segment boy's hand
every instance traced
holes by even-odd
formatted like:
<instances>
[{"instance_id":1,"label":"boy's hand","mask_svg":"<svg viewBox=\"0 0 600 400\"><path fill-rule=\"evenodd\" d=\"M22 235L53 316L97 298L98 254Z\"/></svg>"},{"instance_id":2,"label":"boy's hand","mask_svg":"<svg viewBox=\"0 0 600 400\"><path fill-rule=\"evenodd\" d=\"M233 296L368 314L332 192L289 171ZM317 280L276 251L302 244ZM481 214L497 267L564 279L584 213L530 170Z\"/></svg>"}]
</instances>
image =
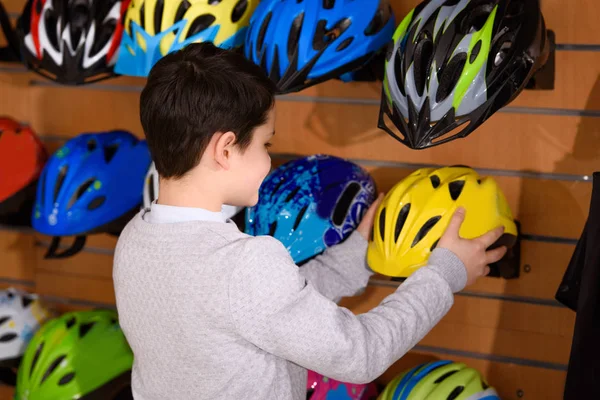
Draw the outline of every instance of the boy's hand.
<instances>
[{"instance_id":1,"label":"boy's hand","mask_svg":"<svg viewBox=\"0 0 600 400\"><path fill-rule=\"evenodd\" d=\"M369 241L372 228L375 214L384 197L384 193L380 193L378 197L369 208L363 217L361 221L356 230L361 234L365 240Z\"/></svg>"},{"instance_id":2,"label":"boy's hand","mask_svg":"<svg viewBox=\"0 0 600 400\"><path fill-rule=\"evenodd\" d=\"M465 266L467 274L467 286L472 284L479 278L488 274L490 270L488 265L498 261L503 257L508 249L504 246L488 251L485 250L500 238L504 231L504 227L499 227L488 232L477 238L471 239L464 239L459 236L459 230L464 220L466 211L461 206L455 212L445 232L439 242L438 247L447 249L453 252L462 261Z\"/></svg>"}]
</instances>

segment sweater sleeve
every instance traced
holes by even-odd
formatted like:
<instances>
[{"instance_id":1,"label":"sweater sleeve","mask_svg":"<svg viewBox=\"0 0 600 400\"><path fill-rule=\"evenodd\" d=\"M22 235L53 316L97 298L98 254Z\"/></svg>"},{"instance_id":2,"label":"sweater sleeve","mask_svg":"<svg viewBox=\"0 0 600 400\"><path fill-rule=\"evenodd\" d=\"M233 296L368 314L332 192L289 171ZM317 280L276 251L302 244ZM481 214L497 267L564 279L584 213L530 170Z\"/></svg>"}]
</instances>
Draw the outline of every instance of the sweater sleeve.
<instances>
[{"instance_id":1,"label":"sweater sleeve","mask_svg":"<svg viewBox=\"0 0 600 400\"><path fill-rule=\"evenodd\" d=\"M447 277L459 276L464 266L453 253L435 250L431 257L440 265L431 264L418 270L399 287L396 292L384 299L381 304L365 314L355 315L349 310L339 306L324 296L300 273L282 245L271 237L251 238L243 251L246 262L233 269L229 286L230 310L235 327L240 336L267 352L337 380L358 383L366 383L374 380L422 339L450 308L453 303L453 288Z\"/></svg>"},{"instance_id":2,"label":"sweater sleeve","mask_svg":"<svg viewBox=\"0 0 600 400\"><path fill-rule=\"evenodd\" d=\"M366 260L367 242L358 232L354 232L343 242L328 249L322 254L299 268L300 274L320 293L327 298L337 302L343 297L354 296L365 288L370 276L374 273L367 267Z\"/></svg>"}]
</instances>

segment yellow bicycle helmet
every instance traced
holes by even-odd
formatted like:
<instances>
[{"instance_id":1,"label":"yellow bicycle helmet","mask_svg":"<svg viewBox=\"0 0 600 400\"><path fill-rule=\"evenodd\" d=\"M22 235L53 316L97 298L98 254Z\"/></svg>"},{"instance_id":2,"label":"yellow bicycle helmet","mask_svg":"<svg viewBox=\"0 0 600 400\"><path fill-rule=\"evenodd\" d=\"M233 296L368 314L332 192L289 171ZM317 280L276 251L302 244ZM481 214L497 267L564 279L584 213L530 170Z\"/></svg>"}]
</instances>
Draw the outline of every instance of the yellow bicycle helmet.
<instances>
[{"instance_id":1,"label":"yellow bicycle helmet","mask_svg":"<svg viewBox=\"0 0 600 400\"><path fill-rule=\"evenodd\" d=\"M516 243L517 228L505 197L492 178L482 178L471 168L460 166L436 169L430 168L419 169L394 186L388 193L376 213L373 232L367 254L368 264L373 271L384 275L396 277L407 277L426 264L430 254L446 229L455 210L460 206L466 208L466 216L459 233L463 238L475 238L500 225L505 227L504 234L491 248L503 245L511 247Z\"/></svg>"},{"instance_id":2,"label":"yellow bicycle helmet","mask_svg":"<svg viewBox=\"0 0 600 400\"><path fill-rule=\"evenodd\" d=\"M209 41L218 47L229 49L240 47L244 42L251 15L258 4L259 0L132 0L125 16L124 31L115 71L120 74L136 76L147 76L153 65L161 58L169 53L180 49L191 43Z\"/></svg>"},{"instance_id":3,"label":"yellow bicycle helmet","mask_svg":"<svg viewBox=\"0 0 600 400\"><path fill-rule=\"evenodd\" d=\"M489 386L478 371L462 363L457 363L447 360L443 360L420 365L401 374L388 384L377 400L501 400L494 388Z\"/></svg>"}]
</instances>

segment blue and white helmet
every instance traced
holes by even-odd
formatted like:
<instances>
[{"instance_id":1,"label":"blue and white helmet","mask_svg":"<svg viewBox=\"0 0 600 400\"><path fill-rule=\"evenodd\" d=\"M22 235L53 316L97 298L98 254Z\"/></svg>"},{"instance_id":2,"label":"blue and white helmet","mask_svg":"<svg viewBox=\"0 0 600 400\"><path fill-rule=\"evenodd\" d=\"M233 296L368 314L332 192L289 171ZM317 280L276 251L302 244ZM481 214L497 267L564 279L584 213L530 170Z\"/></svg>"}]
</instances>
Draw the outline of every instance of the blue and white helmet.
<instances>
[{"instance_id":1,"label":"blue and white helmet","mask_svg":"<svg viewBox=\"0 0 600 400\"><path fill-rule=\"evenodd\" d=\"M372 178L364 169L353 163L336 157L324 155L314 155L289 162L277 168L269 175L260 188L258 205L247 209L245 232L252 235L270 235L281 241L286 247L296 263L301 263L343 240L357 227L365 212L375 199L376 186Z\"/></svg>"}]
</instances>

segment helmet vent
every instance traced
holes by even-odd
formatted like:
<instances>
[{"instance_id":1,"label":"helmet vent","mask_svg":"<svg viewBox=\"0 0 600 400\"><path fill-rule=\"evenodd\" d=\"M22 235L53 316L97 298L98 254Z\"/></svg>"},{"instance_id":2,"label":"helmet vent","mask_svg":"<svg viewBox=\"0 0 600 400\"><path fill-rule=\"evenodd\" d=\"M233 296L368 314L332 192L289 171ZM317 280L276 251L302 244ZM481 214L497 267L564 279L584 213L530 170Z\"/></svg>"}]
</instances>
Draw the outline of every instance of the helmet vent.
<instances>
[{"instance_id":1,"label":"helmet vent","mask_svg":"<svg viewBox=\"0 0 600 400\"><path fill-rule=\"evenodd\" d=\"M106 198L106 196L100 196L96 197L88 204L87 209L91 211L96 209L101 206L105 202Z\"/></svg>"},{"instance_id":2,"label":"helmet vent","mask_svg":"<svg viewBox=\"0 0 600 400\"><path fill-rule=\"evenodd\" d=\"M459 198L465 184L465 180L460 180L458 181L454 181L449 184L449 190L451 198L455 201Z\"/></svg>"},{"instance_id":3,"label":"helmet vent","mask_svg":"<svg viewBox=\"0 0 600 400\"><path fill-rule=\"evenodd\" d=\"M22 296L21 300L23 309L24 308L27 308L34 300L35 299L31 296L25 295L26 296Z\"/></svg>"},{"instance_id":4,"label":"helmet vent","mask_svg":"<svg viewBox=\"0 0 600 400\"><path fill-rule=\"evenodd\" d=\"M481 30L487 21L493 9L493 2L485 2L473 8L470 12L465 15L460 24L459 31L464 35L470 34Z\"/></svg>"},{"instance_id":5,"label":"helmet vent","mask_svg":"<svg viewBox=\"0 0 600 400\"><path fill-rule=\"evenodd\" d=\"M33 359L32 362L30 370L30 378L36 366L40 356L41 352L42 351L44 346L44 342L41 342L38 347L35 354Z\"/></svg>"},{"instance_id":6,"label":"helmet vent","mask_svg":"<svg viewBox=\"0 0 600 400\"><path fill-rule=\"evenodd\" d=\"M18 337L19 336L15 333L8 333L1 336L0 337L0 343L3 343L11 341Z\"/></svg>"},{"instance_id":7,"label":"helmet vent","mask_svg":"<svg viewBox=\"0 0 600 400\"><path fill-rule=\"evenodd\" d=\"M327 29L327 20L320 20L317 24L316 31L314 36L312 45L315 51L322 51L329 45L343 34L348 28L351 24L350 18L343 18L336 23L331 29Z\"/></svg>"},{"instance_id":8,"label":"helmet vent","mask_svg":"<svg viewBox=\"0 0 600 400\"><path fill-rule=\"evenodd\" d=\"M304 13L299 13L301 14L297 15L293 22L288 36L287 49L288 60L292 60L297 53L299 37L303 25Z\"/></svg>"},{"instance_id":9,"label":"helmet vent","mask_svg":"<svg viewBox=\"0 0 600 400\"><path fill-rule=\"evenodd\" d=\"M336 51L341 51L347 48L353 42L354 38L355 37L350 37L348 38L347 38L339 44L337 48L336 47Z\"/></svg>"},{"instance_id":10,"label":"helmet vent","mask_svg":"<svg viewBox=\"0 0 600 400\"><path fill-rule=\"evenodd\" d=\"M440 81L436 96L436 102L438 103L444 100L453 92L465 66L467 56L466 53L459 53L452 58L447 65L443 68L439 79Z\"/></svg>"},{"instance_id":11,"label":"helmet vent","mask_svg":"<svg viewBox=\"0 0 600 400\"><path fill-rule=\"evenodd\" d=\"M66 325L67 329L69 329L74 326L76 322L76 318L74 316L70 318L66 321Z\"/></svg>"},{"instance_id":12,"label":"helmet vent","mask_svg":"<svg viewBox=\"0 0 600 400\"><path fill-rule=\"evenodd\" d=\"M458 370L452 370L442 375L436 379L434 383L437 384L441 383L442 382L449 377L458 372Z\"/></svg>"},{"instance_id":13,"label":"helmet vent","mask_svg":"<svg viewBox=\"0 0 600 400\"><path fill-rule=\"evenodd\" d=\"M421 228L415 237L411 246L411 248L417 245L429 232L437 223L441 218L441 216L437 216L429 219Z\"/></svg>"},{"instance_id":14,"label":"helmet vent","mask_svg":"<svg viewBox=\"0 0 600 400\"><path fill-rule=\"evenodd\" d=\"M260 28L260 29L256 43L256 58L259 58L264 44L265 35L272 17L272 13L270 11L265 18ZM298 16L294 22L295 25L295 23L298 18ZM289 46L288 44L288 48L289 50Z\"/></svg>"},{"instance_id":15,"label":"helmet vent","mask_svg":"<svg viewBox=\"0 0 600 400\"><path fill-rule=\"evenodd\" d=\"M58 357L53 361L45 372L42 378L40 383L43 383L54 371L66 357L66 355L62 355Z\"/></svg>"},{"instance_id":16,"label":"helmet vent","mask_svg":"<svg viewBox=\"0 0 600 400\"><path fill-rule=\"evenodd\" d=\"M12 318L9 316L4 316L6 317L1 317L0 320L0 326L5 323Z\"/></svg>"},{"instance_id":17,"label":"helmet vent","mask_svg":"<svg viewBox=\"0 0 600 400\"><path fill-rule=\"evenodd\" d=\"M337 226L341 226L349 213L353 201L356 196L359 192L361 188L360 184L356 182L350 182L345 188L343 192L339 198L333 212L332 219L333 223Z\"/></svg>"},{"instance_id":18,"label":"helmet vent","mask_svg":"<svg viewBox=\"0 0 600 400\"><path fill-rule=\"evenodd\" d=\"M232 12L231 19L233 23L235 23L239 21L243 16L246 12L248 8L248 0L239 0L236 4Z\"/></svg>"},{"instance_id":19,"label":"helmet vent","mask_svg":"<svg viewBox=\"0 0 600 400\"><path fill-rule=\"evenodd\" d=\"M522 14L524 10L524 2L522 1L511 1L509 4L508 9L506 15L506 17L514 17L518 16Z\"/></svg>"},{"instance_id":20,"label":"helmet vent","mask_svg":"<svg viewBox=\"0 0 600 400\"><path fill-rule=\"evenodd\" d=\"M326 9L330 9L334 8L335 4L335 0L323 0L323 8Z\"/></svg>"},{"instance_id":21,"label":"helmet vent","mask_svg":"<svg viewBox=\"0 0 600 400\"><path fill-rule=\"evenodd\" d=\"M190 27L186 36L186 39L191 37L205 30L211 26L215 21L216 17L210 14L203 14L194 19Z\"/></svg>"},{"instance_id":22,"label":"helmet vent","mask_svg":"<svg viewBox=\"0 0 600 400\"><path fill-rule=\"evenodd\" d=\"M276 186L275 187L272 191L272 193L277 193L277 192L286 181L284 180L286 179L280 179Z\"/></svg>"},{"instance_id":23,"label":"helmet vent","mask_svg":"<svg viewBox=\"0 0 600 400\"><path fill-rule=\"evenodd\" d=\"M381 212L380 214L379 221L379 231L381 239L381 240L385 240L385 231L384 229L386 212L386 208L384 207Z\"/></svg>"},{"instance_id":24,"label":"helmet vent","mask_svg":"<svg viewBox=\"0 0 600 400\"><path fill-rule=\"evenodd\" d=\"M191 4L186 0L182 0L184 1L181 1L178 7L177 11L175 15L174 23L176 23L182 20L187 10L190 8Z\"/></svg>"},{"instance_id":25,"label":"helmet vent","mask_svg":"<svg viewBox=\"0 0 600 400\"><path fill-rule=\"evenodd\" d=\"M155 34L160 32L162 31L161 27L164 8L164 0L157 0L155 7L154 14L154 22L153 20Z\"/></svg>"},{"instance_id":26,"label":"helmet vent","mask_svg":"<svg viewBox=\"0 0 600 400\"><path fill-rule=\"evenodd\" d=\"M394 240L396 243L398 239L407 218L410 211L411 205L412 204L408 203L403 206L398 215L396 222L395 229Z\"/></svg>"},{"instance_id":27,"label":"helmet vent","mask_svg":"<svg viewBox=\"0 0 600 400\"><path fill-rule=\"evenodd\" d=\"M140 25L143 29L145 26L145 4L141 4L143 5L140 8L140 14L139 18L140 22ZM132 26L131 28L130 26L130 32L133 32ZM131 23L129 24L131 25Z\"/></svg>"},{"instance_id":28,"label":"helmet vent","mask_svg":"<svg viewBox=\"0 0 600 400\"><path fill-rule=\"evenodd\" d=\"M300 211L298 214L293 227L293 231L295 231L298 227L306 212L307 211L308 205L305 205Z\"/></svg>"},{"instance_id":29,"label":"helmet vent","mask_svg":"<svg viewBox=\"0 0 600 400\"><path fill-rule=\"evenodd\" d=\"M113 159L119 147L119 143L115 143L110 145L104 146L103 150L105 162L108 163Z\"/></svg>"},{"instance_id":30,"label":"helmet vent","mask_svg":"<svg viewBox=\"0 0 600 400\"><path fill-rule=\"evenodd\" d=\"M464 391L465 387L463 386L457 386L450 394L447 399L450 400L454 400Z\"/></svg>"},{"instance_id":31,"label":"helmet vent","mask_svg":"<svg viewBox=\"0 0 600 400\"><path fill-rule=\"evenodd\" d=\"M95 324L95 322L91 322L87 323L84 323L80 325L79 330L79 337L80 339L84 337L92 328Z\"/></svg>"},{"instance_id":32,"label":"helmet vent","mask_svg":"<svg viewBox=\"0 0 600 400\"><path fill-rule=\"evenodd\" d=\"M297 194L299 192L300 188L298 185L296 188L289 193L284 201L286 202L286 203L291 201Z\"/></svg>"},{"instance_id":33,"label":"helmet vent","mask_svg":"<svg viewBox=\"0 0 600 400\"><path fill-rule=\"evenodd\" d=\"M80 199L83 195L90 187L95 181L95 177L85 182L80 186L72 197L67 206L67 209L70 209L78 199Z\"/></svg>"},{"instance_id":34,"label":"helmet vent","mask_svg":"<svg viewBox=\"0 0 600 400\"><path fill-rule=\"evenodd\" d=\"M58 51L59 49L58 38L57 33L58 35L58 20L56 16L52 10L47 10L44 14L44 23L46 28L45 32L47 36L48 40L53 48Z\"/></svg>"},{"instance_id":35,"label":"helmet vent","mask_svg":"<svg viewBox=\"0 0 600 400\"><path fill-rule=\"evenodd\" d=\"M437 240L433 243L433 244L430 249L430 251L432 251L436 248L438 243L440 239L439 239Z\"/></svg>"},{"instance_id":36,"label":"helmet vent","mask_svg":"<svg viewBox=\"0 0 600 400\"><path fill-rule=\"evenodd\" d=\"M433 188L435 189L438 188L441 182L440 183L440 179L437 175L433 175L429 177Z\"/></svg>"},{"instance_id":37,"label":"helmet vent","mask_svg":"<svg viewBox=\"0 0 600 400\"><path fill-rule=\"evenodd\" d=\"M394 76L396 77L398 88L403 96L406 96L404 70L403 72L402 63L403 59L402 56L402 52L399 47L395 54L394 69Z\"/></svg>"},{"instance_id":38,"label":"helmet vent","mask_svg":"<svg viewBox=\"0 0 600 400\"><path fill-rule=\"evenodd\" d=\"M60 386L65 385L72 381L74 379L75 375L74 371L65 375L60 379L58 383Z\"/></svg>"},{"instance_id":39,"label":"helmet vent","mask_svg":"<svg viewBox=\"0 0 600 400\"><path fill-rule=\"evenodd\" d=\"M271 236L275 236L275 233L277 229L277 220L270 225L269 234Z\"/></svg>"},{"instance_id":40,"label":"helmet vent","mask_svg":"<svg viewBox=\"0 0 600 400\"><path fill-rule=\"evenodd\" d=\"M61 188L66 175L68 171L68 167L69 166L65 165L60 168L56 182L54 190L53 202L56 202L59 192Z\"/></svg>"},{"instance_id":41,"label":"helmet vent","mask_svg":"<svg viewBox=\"0 0 600 400\"><path fill-rule=\"evenodd\" d=\"M91 139L87 141L87 148L88 152L90 152L94 151L97 147L97 143L95 139Z\"/></svg>"},{"instance_id":42,"label":"helmet vent","mask_svg":"<svg viewBox=\"0 0 600 400\"><path fill-rule=\"evenodd\" d=\"M385 5L380 3L380 6L375 14L373 18L364 32L365 36L370 36L378 34L388 23L392 15L392 9L390 5Z\"/></svg>"},{"instance_id":43,"label":"helmet vent","mask_svg":"<svg viewBox=\"0 0 600 400\"><path fill-rule=\"evenodd\" d=\"M97 28L98 32L92 46L91 50L91 54L95 55L99 53L108 43L113 36L115 32L117 26L118 20L111 18L102 22Z\"/></svg>"},{"instance_id":44,"label":"helmet vent","mask_svg":"<svg viewBox=\"0 0 600 400\"><path fill-rule=\"evenodd\" d=\"M481 49L482 43L481 39L480 41L479 39L474 46L470 54L469 59L469 63L472 64L474 63L478 56Z\"/></svg>"},{"instance_id":45,"label":"helmet vent","mask_svg":"<svg viewBox=\"0 0 600 400\"><path fill-rule=\"evenodd\" d=\"M415 47L414 58L414 75L415 83L418 95L422 96L426 86L428 79L434 54L433 49L433 42L430 34L426 31L422 31L419 35L418 43Z\"/></svg>"}]
</instances>

